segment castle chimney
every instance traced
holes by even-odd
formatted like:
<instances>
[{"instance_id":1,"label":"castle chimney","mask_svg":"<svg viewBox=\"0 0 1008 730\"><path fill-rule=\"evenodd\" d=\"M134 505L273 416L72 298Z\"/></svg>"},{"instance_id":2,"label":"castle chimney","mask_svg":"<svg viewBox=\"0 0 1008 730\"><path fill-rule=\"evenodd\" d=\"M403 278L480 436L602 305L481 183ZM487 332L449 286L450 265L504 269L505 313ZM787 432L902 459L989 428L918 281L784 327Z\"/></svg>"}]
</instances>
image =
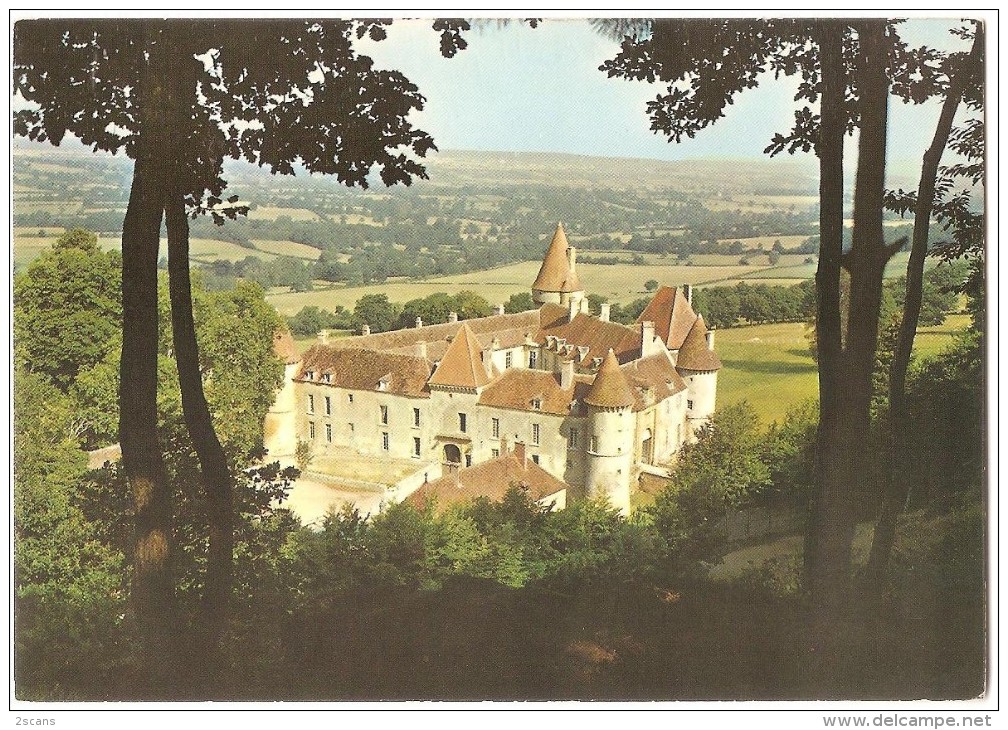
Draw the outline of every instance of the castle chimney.
<instances>
[{"instance_id":1,"label":"castle chimney","mask_svg":"<svg viewBox=\"0 0 1008 730\"><path fill-rule=\"evenodd\" d=\"M602 302L600 306L600 312L599 317L600 321L606 322L610 322L611 307L610 303L606 302Z\"/></svg>"},{"instance_id":2,"label":"castle chimney","mask_svg":"<svg viewBox=\"0 0 1008 730\"><path fill-rule=\"evenodd\" d=\"M654 348L655 334L655 325L653 321L644 321L641 325L642 338L641 349L641 357L645 357L651 354Z\"/></svg>"},{"instance_id":3,"label":"castle chimney","mask_svg":"<svg viewBox=\"0 0 1008 730\"><path fill-rule=\"evenodd\" d=\"M329 343L329 338L330 334L328 329L321 329L318 334L318 341L324 345Z\"/></svg>"},{"instance_id":4,"label":"castle chimney","mask_svg":"<svg viewBox=\"0 0 1008 730\"><path fill-rule=\"evenodd\" d=\"M571 297L568 302L568 322L572 322L580 311L580 302L575 297Z\"/></svg>"},{"instance_id":5,"label":"castle chimney","mask_svg":"<svg viewBox=\"0 0 1008 730\"><path fill-rule=\"evenodd\" d=\"M568 266L570 272L573 273L575 272L576 264L576 248L570 245L567 250Z\"/></svg>"},{"instance_id":6,"label":"castle chimney","mask_svg":"<svg viewBox=\"0 0 1008 730\"><path fill-rule=\"evenodd\" d=\"M504 304L497 303L494 307L494 313L499 316L505 314L505 309Z\"/></svg>"},{"instance_id":7,"label":"castle chimney","mask_svg":"<svg viewBox=\"0 0 1008 730\"><path fill-rule=\"evenodd\" d=\"M707 349L713 351L714 347L715 333L714 328L710 328L706 333Z\"/></svg>"},{"instance_id":8,"label":"castle chimney","mask_svg":"<svg viewBox=\"0 0 1008 730\"><path fill-rule=\"evenodd\" d=\"M523 469L527 469L527 457L524 442L516 441L514 448L514 452Z\"/></svg>"},{"instance_id":9,"label":"castle chimney","mask_svg":"<svg viewBox=\"0 0 1008 730\"><path fill-rule=\"evenodd\" d=\"M362 336L366 336L371 334L371 330L368 324L364 323L361 328L361 334Z\"/></svg>"},{"instance_id":10,"label":"castle chimney","mask_svg":"<svg viewBox=\"0 0 1008 730\"><path fill-rule=\"evenodd\" d=\"M415 320L415 328L421 328L423 325L422 318L418 315Z\"/></svg>"},{"instance_id":11,"label":"castle chimney","mask_svg":"<svg viewBox=\"0 0 1008 730\"><path fill-rule=\"evenodd\" d=\"M427 357L427 341L422 340L415 343L415 351L417 356L426 359Z\"/></svg>"},{"instance_id":12,"label":"castle chimney","mask_svg":"<svg viewBox=\"0 0 1008 730\"><path fill-rule=\"evenodd\" d=\"M692 305L692 285L688 284L683 284L682 288L683 292L688 304Z\"/></svg>"},{"instance_id":13,"label":"castle chimney","mask_svg":"<svg viewBox=\"0 0 1008 730\"><path fill-rule=\"evenodd\" d=\"M564 390L570 389L573 385L575 364L573 358L565 358L561 360L560 379L560 387Z\"/></svg>"},{"instance_id":14,"label":"castle chimney","mask_svg":"<svg viewBox=\"0 0 1008 730\"><path fill-rule=\"evenodd\" d=\"M451 311L448 315L448 321L449 323L453 323L458 322L458 316L457 312Z\"/></svg>"}]
</instances>

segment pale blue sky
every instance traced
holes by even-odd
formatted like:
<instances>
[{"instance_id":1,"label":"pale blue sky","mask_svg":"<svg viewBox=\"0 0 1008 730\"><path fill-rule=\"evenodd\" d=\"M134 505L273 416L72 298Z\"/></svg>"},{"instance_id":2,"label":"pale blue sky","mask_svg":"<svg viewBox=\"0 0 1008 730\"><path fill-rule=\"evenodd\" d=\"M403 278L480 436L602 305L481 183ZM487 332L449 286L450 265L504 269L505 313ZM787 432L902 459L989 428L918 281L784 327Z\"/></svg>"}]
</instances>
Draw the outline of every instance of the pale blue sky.
<instances>
[{"instance_id":1,"label":"pale blue sky","mask_svg":"<svg viewBox=\"0 0 1008 730\"><path fill-rule=\"evenodd\" d=\"M775 132L788 130L794 107L795 80L767 78L758 88L741 93L722 119L692 139L676 145L650 132L645 103L664 90L664 85L607 78L597 67L618 52L618 43L599 36L584 20L546 20L535 29L515 23L499 29L495 25L468 33L469 47L451 60L440 57L437 37L427 20L396 21L384 42L358 44L383 67L401 69L421 90L428 100L425 110L414 117L419 126L432 134L440 149L548 151L593 155L666 159L759 157ZM890 160L918 160L929 142L938 110L938 103L912 108L894 100L891 106ZM966 44L946 32L957 20L909 20L906 35L913 42L959 49Z\"/></svg>"}]
</instances>

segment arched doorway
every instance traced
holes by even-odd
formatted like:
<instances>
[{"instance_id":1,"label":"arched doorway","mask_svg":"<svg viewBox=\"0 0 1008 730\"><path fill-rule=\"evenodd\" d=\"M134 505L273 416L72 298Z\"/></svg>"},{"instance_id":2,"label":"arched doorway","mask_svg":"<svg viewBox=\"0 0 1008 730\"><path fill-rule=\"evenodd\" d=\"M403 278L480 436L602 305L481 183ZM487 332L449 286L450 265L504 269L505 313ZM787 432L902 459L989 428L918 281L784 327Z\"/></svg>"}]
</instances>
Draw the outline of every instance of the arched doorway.
<instances>
[{"instance_id":1,"label":"arched doorway","mask_svg":"<svg viewBox=\"0 0 1008 730\"><path fill-rule=\"evenodd\" d=\"M461 464L461 452L457 444L445 444L443 449L444 459L444 463L450 468L458 468Z\"/></svg>"}]
</instances>

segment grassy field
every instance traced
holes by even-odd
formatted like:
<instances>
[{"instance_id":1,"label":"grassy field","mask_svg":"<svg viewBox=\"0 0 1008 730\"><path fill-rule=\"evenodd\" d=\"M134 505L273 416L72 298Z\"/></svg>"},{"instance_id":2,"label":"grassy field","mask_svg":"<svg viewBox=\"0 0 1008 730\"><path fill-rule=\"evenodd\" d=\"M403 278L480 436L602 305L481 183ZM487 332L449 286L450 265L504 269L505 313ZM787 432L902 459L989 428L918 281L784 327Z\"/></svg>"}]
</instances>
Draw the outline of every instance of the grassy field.
<instances>
[{"instance_id":1,"label":"grassy field","mask_svg":"<svg viewBox=\"0 0 1008 730\"><path fill-rule=\"evenodd\" d=\"M781 420L788 410L804 400L817 397L818 391L817 368L809 353L805 327L799 323L787 323L735 328L717 331L715 346L724 366L718 377L718 407L746 400L752 405L766 426L774 420Z\"/></svg>"},{"instance_id":2,"label":"grassy field","mask_svg":"<svg viewBox=\"0 0 1008 730\"><path fill-rule=\"evenodd\" d=\"M970 324L970 316L965 314L954 314L949 316L942 325L918 328L914 343L914 354L920 357L928 357L936 355L953 344L957 336Z\"/></svg>"},{"instance_id":3,"label":"grassy field","mask_svg":"<svg viewBox=\"0 0 1008 730\"><path fill-rule=\"evenodd\" d=\"M514 293L528 292L541 263L528 261L488 270L418 281L394 281L383 284L354 287L334 287L301 293L274 291L269 293L268 299L282 314L291 315L309 304L332 310L337 304L351 309L359 298L367 294L386 294L391 301L403 302L437 292L452 294L465 290L476 291L493 304L505 302ZM593 264L580 264L577 268L582 283L589 292L601 294L613 302L626 303L647 295L643 283L652 278L664 284L675 285L684 283L699 284L743 276L759 269L754 266L688 266L669 264L636 266L631 264L612 266Z\"/></svg>"},{"instance_id":4,"label":"grassy field","mask_svg":"<svg viewBox=\"0 0 1008 730\"><path fill-rule=\"evenodd\" d=\"M249 211L248 219L274 220L282 216L288 217L293 221L315 221L319 220L319 216L314 212L310 210L302 208L295 208L268 206L256 206Z\"/></svg>"},{"instance_id":5,"label":"grassy field","mask_svg":"<svg viewBox=\"0 0 1008 730\"><path fill-rule=\"evenodd\" d=\"M307 245L291 241L280 241L272 240L254 239L250 241L255 247L257 251L276 256L289 256L313 261L318 259L322 250Z\"/></svg>"},{"instance_id":6,"label":"grassy field","mask_svg":"<svg viewBox=\"0 0 1008 730\"><path fill-rule=\"evenodd\" d=\"M718 405L723 406L747 400L766 425L783 417L789 409L804 400L818 397L817 367L809 355L805 325L798 323L750 326L719 330L716 335L715 347L724 365L718 380ZM960 332L969 324L970 318L964 314L953 314L940 326L919 328L913 353L918 357L935 356L952 344Z\"/></svg>"}]
</instances>

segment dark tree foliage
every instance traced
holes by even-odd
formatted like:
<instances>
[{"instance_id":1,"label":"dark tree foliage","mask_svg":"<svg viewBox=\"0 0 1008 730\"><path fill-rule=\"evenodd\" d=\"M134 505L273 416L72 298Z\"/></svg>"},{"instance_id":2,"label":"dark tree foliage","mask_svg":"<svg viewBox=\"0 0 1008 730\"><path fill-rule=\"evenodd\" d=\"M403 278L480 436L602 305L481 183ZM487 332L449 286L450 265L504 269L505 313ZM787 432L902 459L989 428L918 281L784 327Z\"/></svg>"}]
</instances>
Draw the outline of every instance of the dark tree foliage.
<instances>
[{"instance_id":1,"label":"dark tree foliage","mask_svg":"<svg viewBox=\"0 0 1008 730\"><path fill-rule=\"evenodd\" d=\"M868 426L879 324L883 269L898 246L886 244L881 227L888 95L916 104L940 90L942 54L927 48L910 48L900 39L895 24L887 21L730 19L724 20L654 20L647 24L647 31L624 38L619 55L600 67L610 75L667 84L667 91L647 104L652 129L676 142L691 137L717 120L739 92L757 85L764 72L800 76L793 129L777 134L766 149L768 153L815 151L820 163L820 251L817 276L817 342L820 371L820 419L817 456L817 486L806 547L807 578L820 619L847 603L851 567L850 552L855 505L862 499L859 472L866 472L870 460L860 441ZM843 137L857 127L859 135L851 246L846 251L843 244ZM842 324L840 301L841 267L850 273L852 315Z\"/></svg>"},{"instance_id":2,"label":"dark tree foliage","mask_svg":"<svg viewBox=\"0 0 1008 730\"><path fill-rule=\"evenodd\" d=\"M234 195L224 201L223 160L241 158L277 173L292 174L298 164L310 172L334 175L342 184L367 186L373 169L384 184L406 183L426 173L417 160L435 147L430 137L407 121L411 111L422 109L423 97L400 72L375 69L370 58L356 54L352 41L365 37L382 40L388 20L87 20L61 19L18 22L14 42L14 92L30 103L14 115L14 133L58 145L69 132L96 151L123 152L135 161L130 199L123 226L123 355L121 363L120 433L125 471L134 492L136 527L133 605L151 649L148 681L178 670L178 651L169 628L173 621L171 498L157 434L157 254L161 224L167 212L173 251L172 301L177 342L193 355L178 362L186 418L203 468L203 480L221 521L210 528L227 543L231 481L202 398L188 280L188 229L179 229L186 215L208 214L218 223L244 212ZM227 614L231 555L225 543L208 569L207 598L210 633L219 633ZM459 47L457 26L450 23L441 28L448 52Z\"/></svg>"}]
</instances>

